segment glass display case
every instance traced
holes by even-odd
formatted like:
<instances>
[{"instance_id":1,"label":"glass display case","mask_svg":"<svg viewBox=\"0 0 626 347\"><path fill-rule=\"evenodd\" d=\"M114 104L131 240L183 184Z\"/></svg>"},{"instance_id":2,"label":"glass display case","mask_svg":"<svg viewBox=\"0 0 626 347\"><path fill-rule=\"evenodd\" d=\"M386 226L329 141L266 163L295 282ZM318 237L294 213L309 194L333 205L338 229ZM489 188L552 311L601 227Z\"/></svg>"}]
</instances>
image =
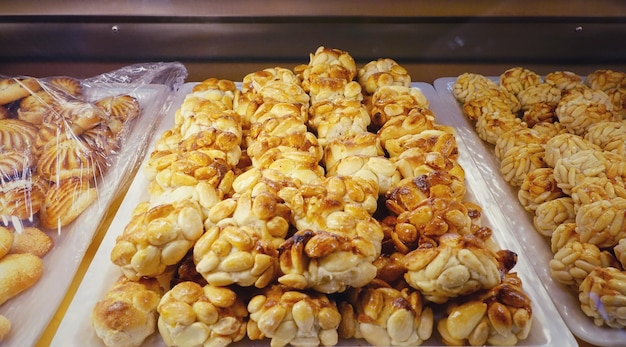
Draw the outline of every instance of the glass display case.
<instances>
[{"instance_id":1,"label":"glass display case","mask_svg":"<svg viewBox=\"0 0 626 347\"><path fill-rule=\"evenodd\" d=\"M135 64L180 62L186 70L185 83L197 83L213 77L239 82L249 73L271 67L293 68L309 62L310 56L320 46L348 51L358 66L380 58L391 58L406 69L414 85L419 84L441 112L463 112L445 101L451 94L433 87L444 77L449 85L460 74L470 72L494 78L513 67L525 67L543 76L554 71L571 71L583 77L598 69L626 71L626 2L613 0L583 1L442 0L438 1L408 0L379 1L375 0L238 1L200 0L129 0L125 1L103 0L51 0L41 1L0 2L0 75L41 77L66 76L85 79ZM129 198L120 193L110 207L106 220L101 223L62 302L48 325L33 334L38 336L35 347L51 346L58 331L67 332L67 327L59 328L72 304L81 282L97 257L98 249L124 200ZM472 139L465 139L465 148L482 155L482 149L473 146ZM475 173L487 188L493 182L478 169ZM576 343L582 346L598 346L575 334ZM489 222L498 224L503 217L494 214ZM472 192L476 197L481 195L478 184ZM178 86L190 93L190 84ZM516 223L501 221L511 227L518 227ZM547 334L547 341L556 335Z\"/></svg>"}]
</instances>

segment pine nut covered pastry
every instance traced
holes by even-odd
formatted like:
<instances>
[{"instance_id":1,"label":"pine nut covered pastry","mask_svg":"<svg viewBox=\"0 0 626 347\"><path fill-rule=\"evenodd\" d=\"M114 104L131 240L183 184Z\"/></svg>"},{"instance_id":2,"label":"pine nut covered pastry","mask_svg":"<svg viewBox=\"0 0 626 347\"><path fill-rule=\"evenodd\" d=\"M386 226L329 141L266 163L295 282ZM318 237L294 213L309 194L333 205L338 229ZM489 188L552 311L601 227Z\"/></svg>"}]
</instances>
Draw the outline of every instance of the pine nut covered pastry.
<instances>
[{"instance_id":1,"label":"pine nut covered pastry","mask_svg":"<svg viewBox=\"0 0 626 347\"><path fill-rule=\"evenodd\" d=\"M532 143L525 145L513 146L504 153L503 158L500 163L500 171L505 181L515 187L520 187L528 174L534 170L539 168L543 168L548 166L545 162L545 148L540 144Z\"/></svg>"},{"instance_id":2,"label":"pine nut covered pastry","mask_svg":"<svg viewBox=\"0 0 626 347\"><path fill-rule=\"evenodd\" d=\"M533 322L533 318L531 301L522 288L522 283L515 273L508 273L503 279L502 283L490 289L465 298L461 298L449 304L447 308L446 316L438 321L437 330L442 336L444 343L451 345L463 345L468 344L472 346L491 345L510 346L515 345L528 338Z\"/></svg>"},{"instance_id":3,"label":"pine nut covered pastry","mask_svg":"<svg viewBox=\"0 0 626 347\"><path fill-rule=\"evenodd\" d=\"M497 158L502 161L507 157L505 155L508 150L514 147L519 147L528 146L534 144L542 145L549 139L533 128L517 128L501 134L494 145L494 153Z\"/></svg>"},{"instance_id":4,"label":"pine nut covered pastry","mask_svg":"<svg viewBox=\"0 0 626 347\"><path fill-rule=\"evenodd\" d=\"M250 314L247 326L247 335L253 341L265 338L271 339L270 347L280 347L291 345L296 347L319 346L334 346L339 342L338 329L342 318L335 303L324 294L312 291L298 291L279 285L273 285L258 292L248 303L247 308Z\"/></svg>"},{"instance_id":5,"label":"pine nut covered pastry","mask_svg":"<svg viewBox=\"0 0 626 347\"><path fill-rule=\"evenodd\" d=\"M591 318L596 326L607 326L620 329L626 327L626 318L623 313L625 296L624 289L624 281L626 281L626 275L624 271L614 267L594 268L579 286L578 295L582 311Z\"/></svg>"},{"instance_id":6,"label":"pine nut covered pastry","mask_svg":"<svg viewBox=\"0 0 626 347\"><path fill-rule=\"evenodd\" d=\"M626 198L616 197L608 200L602 200L581 206L576 214L577 231L580 236L580 241L594 244L602 248L613 247L617 245L622 238L626 237L626 222L624 219L624 211L626 208Z\"/></svg>"},{"instance_id":7,"label":"pine nut covered pastry","mask_svg":"<svg viewBox=\"0 0 626 347\"><path fill-rule=\"evenodd\" d=\"M480 139L492 145L496 143L498 138L503 134L509 131L516 130L527 127L527 124L525 123L512 112L505 112L501 113L492 113L479 118L475 124L475 130Z\"/></svg>"},{"instance_id":8,"label":"pine nut covered pastry","mask_svg":"<svg viewBox=\"0 0 626 347\"><path fill-rule=\"evenodd\" d=\"M194 282L181 282L164 294L157 306L157 310L159 314L158 323L158 329L164 343L168 346L188 347L206 345L224 347L232 343L242 340L246 334L246 324L245 319L248 313L243 299L232 289L225 287L217 287L209 285L202 286Z\"/></svg>"},{"instance_id":9,"label":"pine nut covered pastry","mask_svg":"<svg viewBox=\"0 0 626 347\"><path fill-rule=\"evenodd\" d=\"M406 69L400 65L394 60L390 58L379 58L379 59L371 61L366 64L357 71L357 79L366 94L372 94L382 86L395 85L409 87L411 82L411 78Z\"/></svg>"},{"instance_id":10,"label":"pine nut covered pastry","mask_svg":"<svg viewBox=\"0 0 626 347\"><path fill-rule=\"evenodd\" d=\"M599 69L594 71L587 75L585 79L584 84L594 89L605 91L613 88L625 86L624 85L626 82L626 73L619 71L615 71L608 69Z\"/></svg>"},{"instance_id":11,"label":"pine nut covered pastry","mask_svg":"<svg viewBox=\"0 0 626 347\"><path fill-rule=\"evenodd\" d=\"M558 88L562 91L579 88L583 82L582 77L577 74L573 72L567 71L554 71L547 74L544 79L545 83L552 85Z\"/></svg>"},{"instance_id":12,"label":"pine nut covered pastry","mask_svg":"<svg viewBox=\"0 0 626 347\"><path fill-rule=\"evenodd\" d=\"M576 240L572 240L560 248L554 255L553 259L549 261L550 274L555 280L576 290L591 271L598 267L605 267L617 265L617 261L611 253L601 250L595 244L581 242Z\"/></svg>"},{"instance_id":13,"label":"pine nut covered pastry","mask_svg":"<svg viewBox=\"0 0 626 347\"><path fill-rule=\"evenodd\" d=\"M499 84L480 74L467 72L458 76L453 85L452 92L457 101L463 104L477 97L477 95L484 94L483 90L499 90Z\"/></svg>"},{"instance_id":14,"label":"pine nut covered pastry","mask_svg":"<svg viewBox=\"0 0 626 347\"><path fill-rule=\"evenodd\" d=\"M519 93L528 88L537 85L541 83L541 76L535 72L526 68L520 67L513 67L503 72L499 77L499 86L516 96L519 96Z\"/></svg>"},{"instance_id":15,"label":"pine nut covered pastry","mask_svg":"<svg viewBox=\"0 0 626 347\"><path fill-rule=\"evenodd\" d=\"M603 149L612 142L616 139L620 139L626 132L626 122L622 121L603 121L592 124L594 125L589 126L589 127L584 135L585 139L597 145Z\"/></svg>"},{"instance_id":16,"label":"pine nut covered pastry","mask_svg":"<svg viewBox=\"0 0 626 347\"><path fill-rule=\"evenodd\" d=\"M524 111L531 109L533 105L544 103L555 105L557 105L561 99L561 90L555 86L547 83L542 83L529 87L518 94L518 99L521 105L521 110Z\"/></svg>"},{"instance_id":17,"label":"pine nut covered pastry","mask_svg":"<svg viewBox=\"0 0 626 347\"><path fill-rule=\"evenodd\" d=\"M611 101L613 105L613 112L618 120L622 120L626 119L626 86L622 86L624 87L619 87L610 89L605 91Z\"/></svg>"},{"instance_id":18,"label":"pine nut covered pastry","mask_svg":"<svg viewBox=\"0 0 626 347\"><path fill-rule=\"evenodd\" d=\"M475 122L484 117L494 114L508 113L511 112L510 107L510 103L505 99L501 97L485 95L479 97L473 98L465 102L462 106L463 114L471 121Z\"/></svg>"},{"instance_id":19,"label":"pine nut covered pastry","mask_svg":"<svg viewBox=\"0 0 626 347\"><path fill-rule=\"evenodd\" d=\"M568 157L564 157L557 161L554 167L554 172L555 178L559 186L565 193L570 194L573 187L580 184L585 178L592 177L608 178L611 179L615 178L622 179L626 177L626 163L621 156L610 152L589 149L587 150L582 150Z\"/></svg>"},{"instance_id":20,"label":"pine nut covered pastry","mask_svg":"<svg viewBox=\"0 0 626 347\"><path fill-rule=\"evenodd\" d=\"M136 281L132 281L122 275L115 282L93 308L91 318L92 325L96 333L106 346L111 347L120 346L140 346L144 340L156 331L157 321L157 307L162 294L162 290L157 280L153 278L141 278Z\"/></svg>"},{"instance_id":21,"label":"pine nut covered pastry","mask_svg":"<svg viewBox=\"0 0 626 347\"><path fill-rule=\"evenodd\" d=\"M132 281L144 276L154 277L162 274L168 266L177 264L193 246L204 231L202 209L196 201L189 199L151 207L142 204L136 208L129 223L125 227L123 234L117 237L116 242L111 252L110 258L113 263L121 268L122 272Z\"/></svg>"},{"instance_id":22,"label":"pine nut covered pastry","mask_svg":"<svg viewBox=\"0 0 626 347\"><path fill-rule=\"evenodd\" d=\"M589 140L578 135L567 133L563 133L554 136L547 141L545 147L545 161L549 166L554 168L559 159L569 157L578 152L584 150L592 150L601 151L600 147Z\"/></svg>"},{"instance_id":23,"label":"pine nut covered pastry","mask_svg":"<svg viewBox=\"0 0 626 347\"><path fill-rule=\"evenodd\" d=\"M404 258L404 263L408 271L405 275L405 279L410 286L420 291L424 296L426 300L436 303L444 303L453 298L474 293L482 289L491 289L501 283L501 270L500 255L487 247L485 241L475 235L463 235L448 233L438 237L436 245L419 248L406 254ZM501 254L509 254L513 252L502 250Z\"/></svg>"},{"instance_id":24,"label":"pine nut covered pastry","mask_svg":"<svg viewBox=\"0 0 626 347\"><path fill-rule=\"evenodd\" d=\"M563 192L557 185L557 183L554 177L554 170L550 167L541 167L530 171L523 180L517 195L519 201L527 212L534 212L539 205L547 201L553 200L564 196Z\"/></svg>"},{"instance_id":25,"label":"pine nut covered pastry","mask_svg":"<svg viewBox=\"0 0 626 347\"><path fill-rule=\"evenodd\" d=\"M571 195L574 203L575 211L579 210L581 206L603 200L609 200L616 197L626 198L626 184L621 177L610 179L603 177L589 177L583 179L580 183L572 188Z\"/></svg>"},{"instance_id":26,"label":"pine nut covered pastry","mask_svg":"<svg viewBox=\"0 0 626 347\"><path fill-rule=\"evenodd\" d=\"M582 135L586 132L588 127L597 122L617 120L613 112L613 105L607 94L600 90L588 88L581 90L570 90L563 95L561 99L557 104L556 113L560 123L566 127L570 133Z\"/></svg>"},{"instance_id":27,"label":"pine nut covered pastry","mask_svg":"<svg viewBox=\"0 0 626 347\"><path fill-rule=\"evenodd\" d=\"M561 224L575 222L577 215L572 198L566 195L558 198L546 201L538 205L534 212L533 220L533 224L537 232L545 236L550 237L556 228Z\"/></svg>"},{"instance_id":28,"label":"pine nut covered pastry","mask_svg":"<svg viewBox=\"0 0 626 347\"><path fill-rule=\"evenodd\" d=\"M434 318L432 309L426 305L419 292L408 288L396 289L381 281L374 281L370 284L361 288L351 288L345 295L347 299L339 303L342 320L339 328L340 336L344 338L363 338L370 344L376 346L419 346L431 337L434 324Z\"/></svg>"},{"instance_id":29,"label":"pine nut covered pastry","mask_svg":"<svg viewBox=\"0 0 626 347\"><path fill-rule=\"evenodd\" d=\"M542 102L534 104L528 109L524 111L521 118L529 127L533 127L538 124L547 123L552 123L558 121L558 118L556 114L556 103Z\"/></svg>"}]
</instances>

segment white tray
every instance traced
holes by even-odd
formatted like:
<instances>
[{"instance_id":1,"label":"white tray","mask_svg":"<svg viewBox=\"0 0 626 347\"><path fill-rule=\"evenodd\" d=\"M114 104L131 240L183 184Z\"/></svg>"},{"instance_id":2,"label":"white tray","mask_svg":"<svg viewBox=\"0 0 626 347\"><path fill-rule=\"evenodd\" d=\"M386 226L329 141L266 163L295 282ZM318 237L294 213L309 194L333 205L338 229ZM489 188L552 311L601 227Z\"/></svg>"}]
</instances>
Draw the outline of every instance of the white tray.
<instances>
[{"instance_id":1,"label":"white tray","mask_svg":"<svg viewBox=\"0 0 626 347\"><path fill-rule=\"evenodd\" d=\"M472 158L475 165L488 183L489 190L495 200L500 202L499 207L506 220L518 241L523 247L522 257L529 261L552 299L564 321L575 336L589 343L600 346L624 346L626 342L626 331L604 327L598 327L581 310L577 296L572 290L557 282L550 276L549 263L553 256L548 239L542 236L535 230L532 220L533 216L523 208L517 197L517 190L506 182L500 172L500 164L494 153L493 146L481 140L476 133L473 124L464 116L461 104L457 101L452 93L452 89L457 77L446 77L435 80L434 86L440 97L446 110L445 115L446 120L456 128L466 145L473 149ZM492 80L497 81L499 77L489 76Z\"/></svg>"},{"instance_id":2,"label":"white tray","mask_svg":"<svg viewBox=\"0 0 626 347\"><path fill-rule=\"evenodd\" d=\"M107 214L110 205L117 195L121 187L130 183L128 176L142 160L142 154L145 153L146 143L159 115L163 115L160 102L167 96L168 88L161 85L146 85L130 87L124 84L95 85L84 90L87 100L96 100L109 95L129 94L138 100L142 109L141 115L135 119L127 139L108 171L98 183L98 200L88 207L75 221L63 228L61 232L46 231L54 240L54 245L50 252L43 257L44 271L39 281L32 287L13 298L0 307L0 313L8 318L12 324L11 331L2 343L2 346L32 346L38 340L60 305L69 287L81 261L97 230Z\"/></svg>"},{"instance_id":3,"label":"white tray","mask_svg":"<svg viewBox=\"0 0 626 347\"><path fill-rule=\"evenodd\" d=\"M75 345L104 346L102 342L96 335L91 325L90 315L94 306L121 273L119 269L109 261L110 253L115 243L115 239L123 230L130 219L130 213L138 203L147 199L147 182L141 170L135 178L87 272L52 341L52 346L70 346ZM524 257L520 257L518 264L513 271L517 271L523 281L525 291L533 301L533 325L528 339L521 341L520 346L577 346L576 341L563 322L538 279ZM520 249L498 209L494 208L496 204L491 195L487 193L486 184L470 159L468 149L459 141L461 155L459 162L466 171L468 191L467 199L476 202L484 208L484 224L493 228L496 241L503 247L519 253ZM173 115L194 84L187 83L181 87L173 102L168 115L163 121L156 136L173 125ZM424 83L414 83L413 85L420 88L429 100L432 110L437 116L446 110L432 85ZM145 341L143 346L166 346L157 332ZM234 345L241 346L269 346L269 340L251 341L245 339ZM343 340L338 344L342 346L368 345L364 340ZM422 346L444 346L434 332L433 337ZM442 120L437 119L440 124L447 124Z\"/></svg>"}]
</instances>

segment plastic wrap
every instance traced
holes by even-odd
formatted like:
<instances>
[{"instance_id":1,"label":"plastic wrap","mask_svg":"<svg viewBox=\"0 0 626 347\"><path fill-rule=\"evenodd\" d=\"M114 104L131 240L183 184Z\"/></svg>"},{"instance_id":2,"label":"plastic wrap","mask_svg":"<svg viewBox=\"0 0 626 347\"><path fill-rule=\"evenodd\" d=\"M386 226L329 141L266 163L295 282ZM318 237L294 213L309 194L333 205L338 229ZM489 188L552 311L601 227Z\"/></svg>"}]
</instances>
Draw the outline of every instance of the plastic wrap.
<instances>
[{"instance_id":1,"label":"plastic wrap","mask_svg":"<svg viewBox=\"0 0 626 347\"><path fill-rule=\"evenodd\" d=\"M38 243L27 238L33 233L39 236L42 244L50 249L36 250L42 260L40 276L36 276L34 284L0 305L0 313L11 321L12 327L2 344L18 346L34 345L61 302L87 249L108 212L109 206L126 189L145 153L155 127L166 112L175 91L184 81L187 75L187 69L180 63L147 63L129 66L87 79L77 79L65 76L38 78L0 76L0 191L1 225L13 235L12 249L7 253L36 252L23 246L17 247L18 241L34 248ZM14 283L2 283L4 287Z\"/></svg>"}]
</instances>

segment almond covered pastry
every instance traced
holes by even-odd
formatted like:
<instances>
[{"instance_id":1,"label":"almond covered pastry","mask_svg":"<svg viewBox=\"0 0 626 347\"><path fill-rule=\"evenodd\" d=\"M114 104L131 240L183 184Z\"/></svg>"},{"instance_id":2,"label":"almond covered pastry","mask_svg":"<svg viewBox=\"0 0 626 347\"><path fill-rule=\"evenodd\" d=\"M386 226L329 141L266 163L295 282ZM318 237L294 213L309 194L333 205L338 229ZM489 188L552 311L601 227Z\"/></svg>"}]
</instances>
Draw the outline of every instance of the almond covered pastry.
<instances>
[{"instance_id":1,"label":"almond covered pastry","mask_svg":"<svg viewBox=\"0 0 626 347\"><path fill-rule=\"evenodd\" d=\"M379 58L379 59L371 61L358 70L357 75L357 80L367 94L373 94L378 89L383 86L390 85L397 85L406 87L410 87L411 78L406 69L400 65L394 60L390 58Z\"/></svg>"},{"instance_id":2,"label":"almond covered pastry","mask_svg":"<svg viewBox=\"0 0 626 347\"><path fill-rule=\"evenodd\" d=\"M532 324L532 310L531 301L522 289L522 282L515 273L509 273L504 278L502 283L489 290L481 292L467 298L463 298L448 305L445 317L438 321L437 329L446 344L451 345L461 345L468 344L472 346L491 345L510 346L515 345L528 338Z\"/></svg>"},{"instance_id":3,"label":"almond covered pastry","mask_svg":"<svg viewBox=\"0 0 626 347\"><path fill-rule=\"evenodd\" d=\"M247 326L248 337L253 341L265 338L271 339L270 346L279 347L290 345L298 347L311 346L333 346L337 344L339 339L337 330L342 318L336 305L325 295L321 293L292 290L280 285L273 285L261 291L250 299L247 308L250 314Z\"/></svg>"},{"instance_id":4,"label":"almond covered pastry","mask_svg":"<svg viewBox=\"0 0 626 347\"><path fill-rule=\"evenodd\" d=\"M342 318L339 330L341 338L360 338L364 339L373 346L419 346L431 337L434 324L434 318L432 309L425 305L420 293L409 288L404 288L400 290L394 288L381 281L376 281L366 287L350 289L346 295L347 299L339 303L339 308Z\"/></svg>"},{"instance_id":5,"label":"almond covered pastry","mask_svg":"<svg viewBox=\"0 0 626 347\"><path fill-rule=\"evenodd\" d=\"M153 278L141 278L136 281L132 281L122 275L117 280L107 291L102 299L97 302L92 311L91 321L96 333L108 347L125 346L140 346L144 340L156 331L157 315L157 306L161 297L161 288L157 280Z\"/></svg>"},{"instance_id":6,"label":"almond covered pastry","mask_svg":"<svg viewBox=\"0 0 626 347\"><path fill-rule=\"evenodd\" d=\"M116 243L111 252L111 261L120 267L124 274L131 280L135 280L143 276L157 276L163 273L168 265L173 265L180 261L191 248L204 231L202 210L199 204L192 200L182 200L169 204L159 205L146 210L139 205L134 213L131 220L124 230L123 234L116 239Z\"/></svg>"},{"instance_id":7,"label":"almond covered pastry","mask_svg":"<svg viewBox=\"0 0 626 347\"><path fill-rule=\"evenodd\" d=\"M383 125L390 119L396 116L406 115L414 108L429 108L429 102L419 88L415 87L409 87L392 85L390 86L382 86L374 92L367 105L369 110L372 121L372 125L375 129L379 129Z\"/></svg>"},{"instance_id":8,"label":"almond covered pastry","mask_svg":"<svg viewBox=\"0 0 626 347\"><path fill-rule=\"evenodd\" d=\"M348 81L352 81L357 75L357 69L355 61L349 53L339 49L320 46L315 52L310 54L310 62L306 65L300 66L295 69L296 73L302 77L302 85L307 92L309 91L312 81L318 78L327 78L342 79Z\"/></svg>"},{"instance_id":9,"label":"almond covered pastry","mask_svg":"<svg viewBox=\"0 0 626 347\"><path fill-rule=\"evenodd\" d=\"M437 246L420 248L406 254L403 261L407 271L405 278L408 284L422 293L427 300L436 303L444 303L453 298L474 293L482 289L491 289L501 283L501 276L498 255L492 250L485 247L485 242L476 236L449 233L439 236Z\"/></svg>"},{"instance_id":10,"label":"almond covered pastry","mask_svg":"<svg viewBox=\"0 0 626 347\"><path fill-rule=\"evenodd\" d=\"M164 294L157 306L158 316L158 330L166 346L190 347L204 345L223 347L243 339L246 333L246 323L244 319L248 314L243 300L231 289L224 287L217 287L209 285L202 286L196 283L187 281L178 284Z\"/></svg>"},{"instance_id":11,"label":"almond covered pastry","mask_svg":"<svg viewBox=\"0 0 626 347\"><path fill-rule=\"evenodd\" d=\"M382 156L353 155L345 157L337 162L332 167L328 168L326 172L327 176L333 176L356 177L370 181L375 183L378 188L378 195L384 195L401 180L400 173L397 169L397 165L387 158Z\"/></svg>"}]
</instances>

